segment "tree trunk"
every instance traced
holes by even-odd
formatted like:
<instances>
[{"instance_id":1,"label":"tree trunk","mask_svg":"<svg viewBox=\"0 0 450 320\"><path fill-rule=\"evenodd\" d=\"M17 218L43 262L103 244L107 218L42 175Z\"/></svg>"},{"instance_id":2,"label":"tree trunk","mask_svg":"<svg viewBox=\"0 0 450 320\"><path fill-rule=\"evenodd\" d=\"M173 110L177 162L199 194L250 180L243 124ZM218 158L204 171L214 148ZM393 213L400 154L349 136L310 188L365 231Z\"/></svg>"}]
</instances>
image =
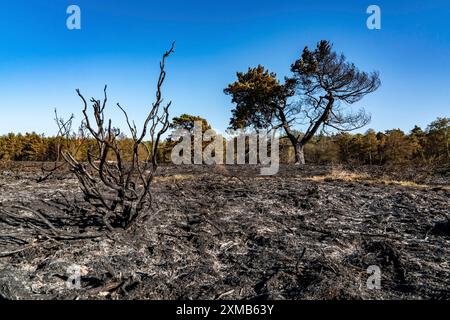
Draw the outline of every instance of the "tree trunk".
<instances>
[{"instance_id":1,"label":"tree trunk","mask_svg":"<svg viewBox=\"0 0 450 320\"><path fill-rule=\"evenodd\" d=\"M300 165L304 165L305 163L304 150L304 146L301 144L296 144L294 148L295 150L295 164Z\"/></svg>"},{"instance_id":2,"label":"tree trunk","mask_svg":"<svg viewBox=\"0 0 450 320\"><path fill-rule=\"evenodd\" d=\"M322 114L317 121L310 126L305 134L302 138L297 144L296 149L296 163L301 165L305 164L304 151L304 147L313 137L319 128L328 118L331 111L333 107L334 99L332 93L328 92L327 96L325 97L328 101L328 102Z\"/></svg>"},{"instance_id":3,"label":"tree trunk","mask_svg":"<svg viewBox=\"0 0 450 320\"><path fill-rule=\"evenodd\" d=\"M446 142L447 159L448 160L450 160L450 148L449 139L448 135L449 137L449 132L450 126L448 126L446 132L445 136Z\"/></svg>"}]
</instances>

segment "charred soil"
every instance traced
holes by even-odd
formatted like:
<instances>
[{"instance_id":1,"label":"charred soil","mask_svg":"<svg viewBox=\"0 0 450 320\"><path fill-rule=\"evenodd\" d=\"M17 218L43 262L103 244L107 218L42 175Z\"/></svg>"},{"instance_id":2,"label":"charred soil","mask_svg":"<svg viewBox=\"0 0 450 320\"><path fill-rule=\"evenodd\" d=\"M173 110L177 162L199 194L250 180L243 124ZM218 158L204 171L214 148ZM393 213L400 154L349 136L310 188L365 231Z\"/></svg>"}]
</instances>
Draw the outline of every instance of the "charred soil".
<instances>
[{"instance_id":1,"label":"charred soil","mask_svg":"<svg viewBox=\"0 0 450 320\"><path fill-rule=\"evenodd\" d=\"M69 172L62 172L38 184L39 168L36 164L14 164L0 169L0 298L13 299L368 299L450 299L450 179L448 170L433 172L415 169L405 170L378 168L340 168L324 166L283 166L278 175L262 177L256 167L240 166L211 167L207 166L160 167L154 183L153 210L141 221L128 231L107 232L89 211L70 210L71 201L81 197L76 181ZM52 225L71 234L101 233L98 237L70 239L47 236L38 230L45 227L45 221L36 219L35 211ZM366 283L369 276L366 269L373 264L381 269L381 289L368 289ZM79 286L68 285L77 275L79 271Z\"/></svg>"}]
</instances>

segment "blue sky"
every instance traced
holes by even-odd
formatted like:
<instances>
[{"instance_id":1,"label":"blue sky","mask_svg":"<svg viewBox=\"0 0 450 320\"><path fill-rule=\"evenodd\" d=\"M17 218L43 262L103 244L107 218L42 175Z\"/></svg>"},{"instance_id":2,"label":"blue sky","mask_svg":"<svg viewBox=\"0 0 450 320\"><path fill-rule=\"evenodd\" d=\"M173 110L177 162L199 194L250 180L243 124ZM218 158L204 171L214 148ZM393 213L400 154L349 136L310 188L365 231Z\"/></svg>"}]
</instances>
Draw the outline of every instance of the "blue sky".
<instances>
[{"instance_id":1,"label":"blue sky","mask_svg":"<svg viewBox=\"0 0 450 320\"><path fill-rule=\"evenodd\" d=\"M424 127L438 116L450 116L450 4L449 0L369 1L360 0L348 1L265 1L247 0L209 1L71 0L0 0L0 133L34 131L51 135L56 133L56 127L52 120L54 107L63 115L74 113L80 121L81 104L75 92L77 87L87 96L101 97L103 84L109 84L110 114L119 126L124 125L114 103L119 102L128 109L131 117L139 124L152 101L160 56L172 41L176 40L176 52L169 60L164 97L173 101L171 116L187 113L201 115L210 121L214 128L222 131L227 127L232 106L230 97L223 95L223 88L235 79L235 72L262 64L282 77L289 74L289 66L300 54L305 45L312 46L322 38L332 41L336 50L342 52L362 70L380 70L382 86L377 92L367 97L358 104L372 114L372 122L364 131L370 127L379 130L398 128L409 131L415 123ZM382 11L382 30L368 30L366 26L366 8L371 4L378 4ZM66 7L76 3L81 9L81 30L67 30L66 25Z\"/></svg>"}]
</instances>

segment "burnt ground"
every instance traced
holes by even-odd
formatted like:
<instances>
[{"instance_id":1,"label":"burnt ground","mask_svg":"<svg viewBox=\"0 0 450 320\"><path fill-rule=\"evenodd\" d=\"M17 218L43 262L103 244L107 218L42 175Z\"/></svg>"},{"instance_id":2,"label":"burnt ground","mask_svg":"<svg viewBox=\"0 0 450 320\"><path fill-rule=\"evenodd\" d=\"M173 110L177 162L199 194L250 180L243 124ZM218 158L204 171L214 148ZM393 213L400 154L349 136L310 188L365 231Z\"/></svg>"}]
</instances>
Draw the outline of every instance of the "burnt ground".
<instances>
[{"instance_id":1,"label":"burnt ground","mask_svg":"<svg viewBox=\"0 0 450 320\"><path fill-rule=\"evenodd\" d=\"M48 204L53 200L70 205L71 198L80 196L76 181L67 172L40 183L35 182L39 173L35 165L16 164L0 170L0 297L10 299L450 299L450 177L448 169L432 172L423 168L404 170L380 168L342 168L322 166L283 166L277 176L261 177L253 167L204 167L200 166L160 167L155 186L154 209L135 229L90 239L65 240L43 235L30 226L34 214L18 207L7 219L1 210L11 212L13 205L20 204L39 212L54 225L71 232L85 234L99 228L88 212L74 212L64 215ZM367 267L377 265L381 271L381 289L367 289ZM81 274L80 288L68 288L66 283L74 266L78 266Z\"/></svg>"}]
</instances>

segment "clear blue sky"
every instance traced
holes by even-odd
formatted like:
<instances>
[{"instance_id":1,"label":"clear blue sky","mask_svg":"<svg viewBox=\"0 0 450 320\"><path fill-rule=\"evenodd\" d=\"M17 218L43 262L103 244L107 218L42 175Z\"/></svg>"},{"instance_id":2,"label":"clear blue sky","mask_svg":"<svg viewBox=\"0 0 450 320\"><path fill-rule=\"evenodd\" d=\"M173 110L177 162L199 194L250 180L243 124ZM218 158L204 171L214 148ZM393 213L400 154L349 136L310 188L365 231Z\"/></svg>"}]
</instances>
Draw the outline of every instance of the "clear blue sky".
<instances>
[{"instance_id":1,"label":"clear blue sky","mask_svg":"<svg viewBox=\"0 0 450 320\"><path fill-rule=\"evenodd\" d=\"M108 83L111 103L110 115L116 119L115 103L119 102L130 111L130 116L140 122L153 98L159 58L172 41L176 41L176 51L169 61L165 97L173 100L172 117L184 113L198 114L208 119L216 129L223 130L227 127L232 105L229 97L223 95L223 88L235 78L235 72L261 63L281 77L289 73L289 66L299 55L305 45L312 46L321 39L331 40L336 50L344 52L348 58L363 70L380 70L383 87L359 104L372 114L372 122L364 131L370 127L379 130L394 128L409 130L416 124L424 126L439 116L450 116L450 2L446 0L371 1L357 0L350 1L254 0L201 1L77 0L0 0L0 133L34 131L51 135L57 131L53 122L53 108L57 108L62 116L74 113L79 121L81 104L74 90L79 87L86 96L101 97L103 85ZM371 4L380 5L382 12L382 30L368 30L366 26L366 7ZM81 30L67 30L66 25L66 9L72 3L81 7Z\"/></svg>"}]
</instances>

